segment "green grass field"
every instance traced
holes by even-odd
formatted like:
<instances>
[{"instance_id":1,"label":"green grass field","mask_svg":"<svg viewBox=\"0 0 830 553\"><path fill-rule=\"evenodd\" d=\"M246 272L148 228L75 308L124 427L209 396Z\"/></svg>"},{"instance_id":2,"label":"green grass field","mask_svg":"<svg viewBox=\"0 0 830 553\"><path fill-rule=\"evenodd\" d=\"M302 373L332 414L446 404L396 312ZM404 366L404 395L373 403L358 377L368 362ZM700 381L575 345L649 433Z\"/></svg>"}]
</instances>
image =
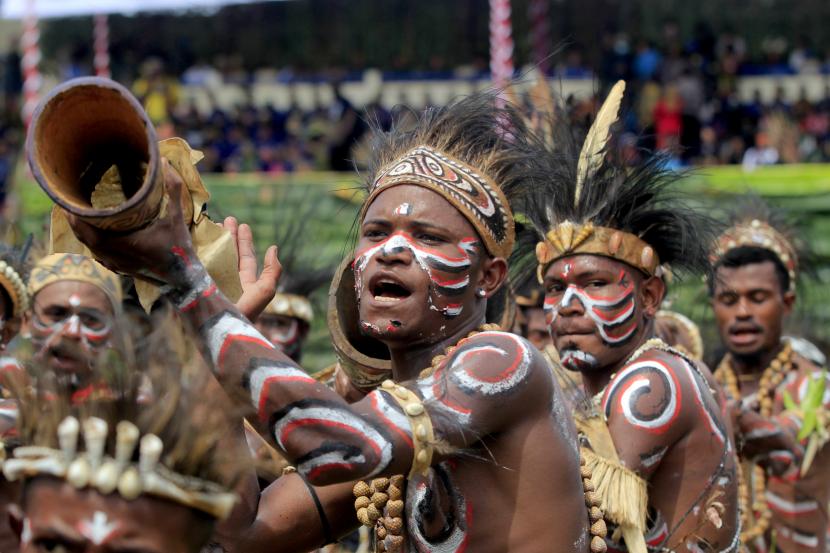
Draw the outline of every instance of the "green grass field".
<instances>
[{"instance_id":1,"label":"green grass field","mask_svg":"<svg viewBox=\"0 0 830 553\"><path fill-rule=\"evenodd\" d=\"M260 253L274 240L277 227L303 216L303 240L310 258L323 264L337 262L351 246L350 237L362 192L357 175L336 173L306 173L279 177L256 175L204 175L204 181L212 195L208 211L215 220L231 215L252 225ZM737 194L752 190L793 213L818 256L818 275L830 279L830 165L787 165L761 168L751 173L744 173L736 166L705 168L691 174L678 184L705 209L713 212L734 205ZM43 238L51 205L50 200L24 172L19 170L15 185L20 209L18 237L32 233ZM825 307L830 296L823 286L812 284L801 289L800 313L793 320L794 331L830 342L830 308ZM708 344L715 336L703 282L689 278L673 286L671 297L674 307L698 321ZM325 324L324 311L326 290L320 290L317 296L318 308L304 363L311 369L321 369L333 360ZM308 214L309 205L313 207L313 215Z\"/></svg>"}]
</instances>

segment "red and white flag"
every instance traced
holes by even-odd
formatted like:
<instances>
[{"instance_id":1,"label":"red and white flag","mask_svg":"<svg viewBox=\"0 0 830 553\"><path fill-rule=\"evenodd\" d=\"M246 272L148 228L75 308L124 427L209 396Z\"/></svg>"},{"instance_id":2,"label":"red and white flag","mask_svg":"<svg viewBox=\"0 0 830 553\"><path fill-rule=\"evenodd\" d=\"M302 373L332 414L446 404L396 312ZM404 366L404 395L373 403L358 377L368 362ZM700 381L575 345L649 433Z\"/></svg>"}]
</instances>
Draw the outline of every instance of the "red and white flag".
<instances>
[{"instance_id":1,"label":"red and white flag","mask_svg":"<svg viewBox=\"0 0 830 553\"><path fill-rule=\"evenodd\" d=\"M110 67L109 44L109 37L108 16L105 14L97 14L94 19L94 67L96 76L110 78L111 74Z\"/></svg>"},{"instance_id":2,"label":"red and white flag","mask_svg":"<svg viewBox=\"0 0 830 553\"><path fill-rule=\"evenodd\" d=\"M21 67L23 78L23 103L21 117L27 129L35 109L38 103L42 80L39 70L39 65L41 58L39 43L40 34L38 25L36 0L28 0L26 6L26 12L23 22L23 32L21 36L21 48L22 52Z\"/></svg>"},{"instance_id":3,"label":"red and white flag","mask_svg":"<svg viewBox=\"0 0 830 553\"><path fill-rule=\"evenodd\" d=\"M512 37L510 0L490 0L490 60L491 75L494 85L498 87L505 86L512 78L514 70L513 57L514 43Z\"/></svg>"}]
</instances>

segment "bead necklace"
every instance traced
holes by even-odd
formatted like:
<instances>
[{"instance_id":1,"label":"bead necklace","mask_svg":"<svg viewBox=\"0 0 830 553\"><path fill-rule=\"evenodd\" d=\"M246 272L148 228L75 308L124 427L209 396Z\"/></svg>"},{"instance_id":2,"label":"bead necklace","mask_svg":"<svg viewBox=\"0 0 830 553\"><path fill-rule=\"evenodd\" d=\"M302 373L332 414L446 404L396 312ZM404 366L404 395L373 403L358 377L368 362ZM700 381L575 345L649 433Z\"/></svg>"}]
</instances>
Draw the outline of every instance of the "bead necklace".
<instances>
[{"instance_id":1,"label":"bead necklace","mask_svg":"<svg viewBox=\"0 0 830 553\"><path fill-rule=\"evenodd\" d=\"M748 543L765 534L770 524L772 514L766 502L766 475L764 469L757 465L752 466L752 493L750 497L749 488L740 463L738 467L739 487L739 503L743 529L741 539L743 543ZM762 373L756 395L760 409L759 414L765 418L772 417L775 391L793 367L791 345L787 342L777 356ZM736 401L741 399L738 377L732 363L731 354L726 354L715 372L715 378ZM755 516L754 522L749 519L751 511Z\"/></svg>"}]
</instances>

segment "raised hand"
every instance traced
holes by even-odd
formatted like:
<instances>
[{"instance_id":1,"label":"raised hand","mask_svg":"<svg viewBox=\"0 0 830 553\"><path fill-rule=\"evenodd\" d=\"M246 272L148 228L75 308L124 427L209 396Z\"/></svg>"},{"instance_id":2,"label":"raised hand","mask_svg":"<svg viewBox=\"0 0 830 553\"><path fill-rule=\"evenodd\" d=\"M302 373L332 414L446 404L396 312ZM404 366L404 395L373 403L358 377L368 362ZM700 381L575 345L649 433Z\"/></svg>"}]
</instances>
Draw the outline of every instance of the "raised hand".
<instances>
[{"instance_id":1,"label":"raised hand","mask_svg":"<svg viewBox=\"0 0 830 553\"><path fill-rule=\"evenodd\" d=\"M241 224L233 217L228 217L223 221L223 226L232 236L236 245L239 260L238 269L243 292L236 304L237 309L251 321L255 321L268 304L274 297L282 269L277 256L278 251L275 245L269 246L265 254L262 272L258 274L258 265L251 228L246 224Z\"/></svg>"}]
</instances>

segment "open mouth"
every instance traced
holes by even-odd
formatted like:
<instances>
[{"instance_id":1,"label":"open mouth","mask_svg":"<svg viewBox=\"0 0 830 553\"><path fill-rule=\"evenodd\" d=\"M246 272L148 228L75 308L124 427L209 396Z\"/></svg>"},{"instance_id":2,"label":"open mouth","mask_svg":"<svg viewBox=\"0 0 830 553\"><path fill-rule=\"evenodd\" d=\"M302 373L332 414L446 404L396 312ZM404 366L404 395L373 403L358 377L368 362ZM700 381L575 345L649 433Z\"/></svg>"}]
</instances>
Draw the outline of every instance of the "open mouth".
<instances>
[{"instance_id":1,"label":"open mouth","mask_svg":"<svg viewBox=\"0 0 830 553\"><path fill-rule=\"evenodd\" d=\"M761 334L761 329L756 327L740 327L736 328L730 329L729 334L731 341L737 344L749 343L755 341Z\"/></svg>"},{"instance_id":2,"label":"open mouth","mask_svg":"<svg viewBox=\"0 0 830 553\"><path fill-rule=\"evenodd\" d=\"M411 295L411 291L403 284L397 280L387 276L379 276L371 280L369 286L369 290L372 296L377 302L392 303L398 302L407 298Z\"/></svg>"}]
</instances>

